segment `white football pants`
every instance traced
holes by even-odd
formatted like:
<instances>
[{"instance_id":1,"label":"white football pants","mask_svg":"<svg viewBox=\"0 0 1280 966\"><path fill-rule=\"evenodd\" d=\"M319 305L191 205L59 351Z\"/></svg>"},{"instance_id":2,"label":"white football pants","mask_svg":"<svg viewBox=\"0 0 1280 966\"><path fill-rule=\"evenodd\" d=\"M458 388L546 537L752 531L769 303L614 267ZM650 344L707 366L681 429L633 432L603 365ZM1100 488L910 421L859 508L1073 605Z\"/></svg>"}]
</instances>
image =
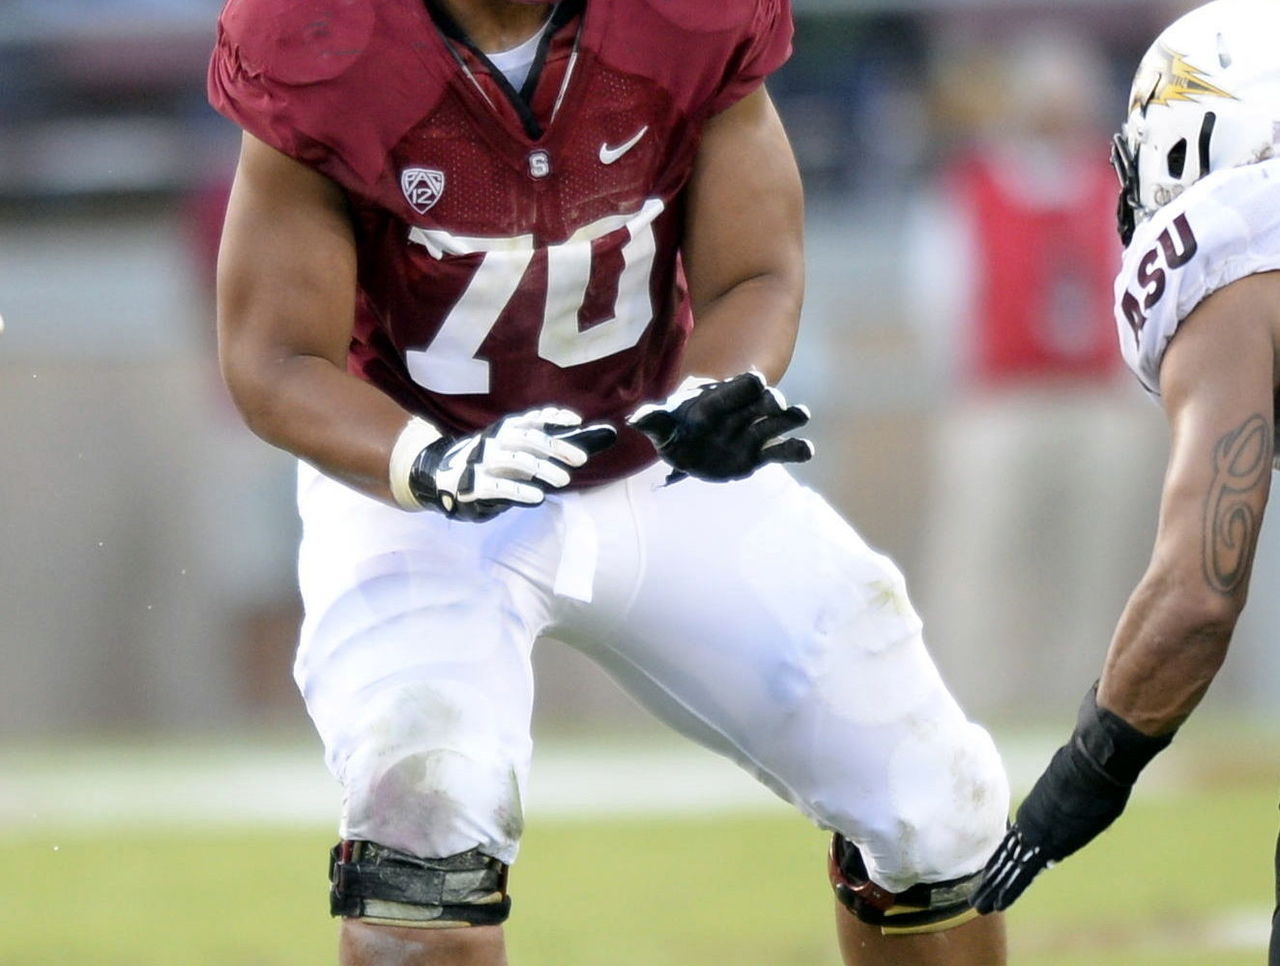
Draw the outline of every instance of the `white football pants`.
<instances>
[{"instance_id":1,"label":"white football pants","mask_svg":"<svg viewBox=\"0 0 1280 966\"><path fill-rule=\"evenodd\" d=\"M966 718L942 682L923 643L920 624L894 563L872 550L820 497L774 466L738 483L710 484L688 478L666 488L661 464L620 482L552 497L538 508L514 508L487 523L454 522L435 512L405 513L365 497L302 466L298 500L304 525L299 577L306 611L294 674L346 797L340 834L431 858L477 848L510 864L515 858L523 824L521 803L531 763L532 643L544 633L583 651L668 725L734 761L816 822L845 835L861 849L873 880L890 891L976 872L1003 836L1009 801L1007 779L989 734Z\"/></svg>"}]
</instances>

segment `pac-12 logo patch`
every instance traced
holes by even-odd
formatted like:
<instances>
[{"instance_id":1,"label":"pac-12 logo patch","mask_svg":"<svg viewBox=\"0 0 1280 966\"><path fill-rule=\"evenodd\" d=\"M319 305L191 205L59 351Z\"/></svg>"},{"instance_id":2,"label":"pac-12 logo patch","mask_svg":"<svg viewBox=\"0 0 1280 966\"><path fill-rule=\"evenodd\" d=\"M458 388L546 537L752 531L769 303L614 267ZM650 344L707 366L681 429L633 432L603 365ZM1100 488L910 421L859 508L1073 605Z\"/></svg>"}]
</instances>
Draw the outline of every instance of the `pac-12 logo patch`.
<instances>
[{"instance_id":1,"label":"pac-12 logo patch","mask_svg":"<svg viewBox=\"0 0 1280 966\"><path fill-rule=\"evenodd\" d=\"M410 204L419 214L424 214L437 203L444 189L445 179L444 173L438 170L418 167L402 169L400 182L403 193Z\"/></svg>"}]
</instances>

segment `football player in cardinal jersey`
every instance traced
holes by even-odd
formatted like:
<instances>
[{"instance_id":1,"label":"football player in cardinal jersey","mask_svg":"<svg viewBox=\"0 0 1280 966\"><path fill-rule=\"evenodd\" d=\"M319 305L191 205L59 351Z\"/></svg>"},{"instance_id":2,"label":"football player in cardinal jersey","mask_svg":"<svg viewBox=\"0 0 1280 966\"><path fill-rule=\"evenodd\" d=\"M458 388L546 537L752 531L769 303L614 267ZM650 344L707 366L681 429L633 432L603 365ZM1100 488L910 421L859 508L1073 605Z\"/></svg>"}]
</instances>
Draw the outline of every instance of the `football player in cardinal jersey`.
<instances>
[{"instance_id":1,"label":"football player in cardinal jersey","mask_svg":"<svg viewBox=\"0 0 1280 966\"><path fill-rule=\"evenodd\" d=\"M556 5L487 0L229 0L208 75L211 103L245 130L219 261L219 331L222 372L250 428L300 458L300 582L306 610L294 672L345 798L330 880L343 964L500 964L529 763L533 640L544 633L584 651L666 723L737 763L834 835L828 868L837 896L837 935L848 964L999 964L1005 959L1000 921L976 918L968 900L1008 815L1007 781L990 736L967 720L937 675L898 570L780 465L810 458L808 441L789 435L809 418L773 388L792 355L803 285L801 185L788 142L762 81L789 55L792 17L786 0L564 0Z\"/></svg>"},{"instance_id":2,"label":"football player in cardinal jersey","mask_svg":"<svg viewBox=\"0 0 1280 966\"><path fill-rule=\"evenodd\" d=\"M1125 253L1115 288L1115 315L1124 359L1167 414L1172 444L1160 505L1159 528L1149 566L1119 620L1098 684L1085 695L1073 737L1059 749L1017 813L1017 819L991 862L974 903L983 910L1002 910L1016 899L1041 869L1083 847L1120 815L1141 769L1164 747L1201 699L1222 662L1245 599L1273 465L1276 390L1280 382L1280 60L1274 55L1280 8L1274 0L1215 0L1180 17L1160 35L1137 69L1127 118L1112 154L1123 185L1118 216ZM1270 963L1280 966L1280 938L1274 923Z\"/></svg>"}]
</instances>

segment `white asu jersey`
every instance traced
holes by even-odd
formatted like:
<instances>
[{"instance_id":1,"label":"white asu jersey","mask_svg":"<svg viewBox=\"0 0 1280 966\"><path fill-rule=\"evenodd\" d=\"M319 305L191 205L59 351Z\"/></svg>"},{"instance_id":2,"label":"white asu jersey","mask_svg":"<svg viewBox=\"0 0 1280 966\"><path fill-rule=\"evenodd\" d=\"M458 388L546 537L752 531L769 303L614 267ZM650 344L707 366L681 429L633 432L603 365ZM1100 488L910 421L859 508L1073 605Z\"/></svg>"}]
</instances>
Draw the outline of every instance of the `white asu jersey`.
<instances>
[{"instance_id":1,"label":"white asu jersey","mask_svg":"<svg viewBox=\"0 0 1280 966\"><path fill-rule=\"evenodd\" d=\"M1208 295L1248 275L1280 269L1280 158L1216 172L1197 182L1138 227L1125 252L1120 272L1115 283L1115 315L1123 356L1146 390L1157 398L1160 394L1159 379L1164 352L1182 322Z\"/></svg>"}]
</instances>

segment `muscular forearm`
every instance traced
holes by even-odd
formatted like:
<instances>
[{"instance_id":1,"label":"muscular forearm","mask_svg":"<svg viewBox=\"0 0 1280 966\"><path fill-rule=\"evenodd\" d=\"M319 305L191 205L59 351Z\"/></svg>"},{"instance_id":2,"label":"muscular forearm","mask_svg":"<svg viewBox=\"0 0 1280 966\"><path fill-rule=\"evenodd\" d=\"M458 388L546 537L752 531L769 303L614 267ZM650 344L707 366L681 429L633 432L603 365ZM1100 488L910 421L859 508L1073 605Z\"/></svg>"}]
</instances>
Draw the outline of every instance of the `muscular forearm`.
<instances>
[{"instance_id":1,"label":"muscular forearm","mask_svg":"<svg viewBox=\"0 0 1280 966\"><path fill-rule=\"evenodd\" d=\"M1098 703L1148 735L1161 735L1175 730L1197 706L1223 662L1239 611L1236 599L1216 596L1209 591L1191 589L1172 579L1149 575L1134 593L1121 618L1106 659L1098 693Z\"/></svg>"},{"instance_id":2,"label":"muscular forearm","mask_svg":"<svg viewBox=\"0 0 1280 966\"><path fill-rule=\"evenodd\" d=\"M795 345L803 283L778 276L768 275L747 279L695 309L695 328L686 347L685 373L723 378L753 369L759 370L771 385L777 383L786 371Z\"/></svg>"},{"instance_id":3,"label":"muscular forearm","mask_svg":"<svg viewBox=\"0 0 1280 966\"><path fill-rule=\"evenodd\" d=\"M1128 602L1112 640L1099 689L1099 702L1147 735L1165 734L1177 728L1196 707L1222 664L1239 614L1245 603L1253 554L1270 484L1272 428L1269 420L1257 413L1213 426L1187 402L1176 408L1174 444L1161 505L1161 525L1148 571Z\"/></svg>"},{"instance_id":4,"label":"muscular forearm","mask_svg":"<svg viewBox=\"0 0 1280 966\"><path fill-rule=\"evenodd\" d=\"M987 867L972 904L982 913L1007 909L1047 865L1068 857L1106 830L1122 813L1142 769L1171 742L1178 727L1200 700L1222 661L1235 619L1230 600L1202 592L1187 568L1164 565L1182 558L1161 554L1178 544L1175 540L1158 547L1153 564L1128 603L1109 650L1101 683L1084 697L1073 733L1056 752L1017 810L1015 820Z\"/></svg>"},{"instance_id":5,"label":"muscular forearm","mask_svg":"<svg viewBox=\"0 0 1280 966\"><path fill-rule=\"evenodd\" d=\"M324 472L380 500L391 502L388 480L389 457L396 439L410 415L379 390L347 374L327 359L302 354L228 372L228 384L248 427L268 442L300 457Z\"/></svg>"}]
</instances>

